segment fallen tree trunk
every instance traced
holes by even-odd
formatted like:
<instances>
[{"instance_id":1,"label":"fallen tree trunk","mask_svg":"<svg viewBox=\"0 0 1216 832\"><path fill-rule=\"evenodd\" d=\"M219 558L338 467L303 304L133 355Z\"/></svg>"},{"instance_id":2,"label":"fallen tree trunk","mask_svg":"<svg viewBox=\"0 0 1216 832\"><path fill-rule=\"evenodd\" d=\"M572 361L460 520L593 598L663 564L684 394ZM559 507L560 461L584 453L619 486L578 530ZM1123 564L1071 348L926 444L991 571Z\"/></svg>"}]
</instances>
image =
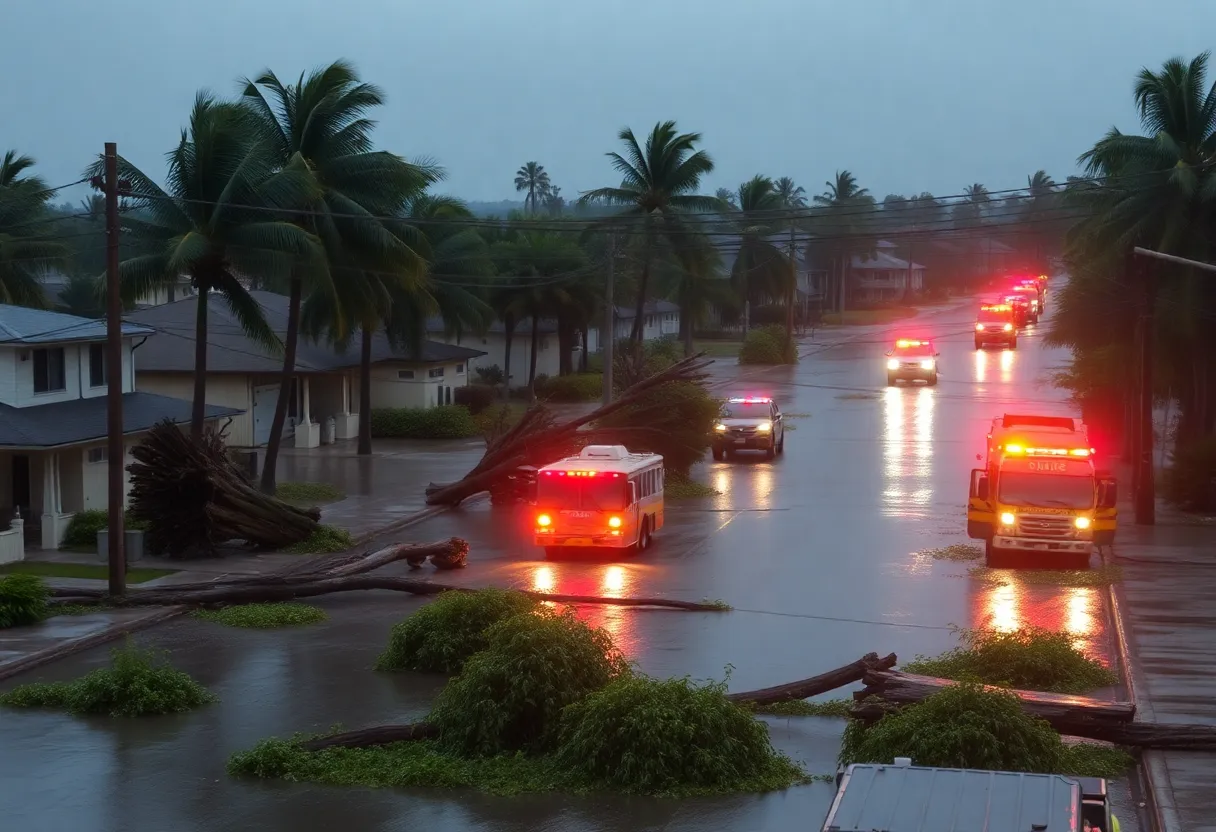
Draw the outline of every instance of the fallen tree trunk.
<instances>
[{"instance_id":1,"label":"fallen tree trunk","mask_svg":"<svg viewBox=\"0 0 1216 832\"><path fill-rule=\"evenodd\" d=\"M898 661L894 653L880 659L876 653L870 653L858 660L842 667L807 679L757 690L729 694L727 698L734 702L762 705L805 699L863 680L868 672L893 668Z\"/></svg>"},{"instance_id":2,"label":"fallen tree trunk","mask_svg":"<svg viewBox=\"0 0 1216 832\"><path fill-rule=\"evenodd\" d=\"M377 726L318 738L301 743L301 749L308 751L318 751L330 748L363 748L400 742L432 739L438 736L439 730L428 722L408 724Z\"/></svg>"}]
</instances>

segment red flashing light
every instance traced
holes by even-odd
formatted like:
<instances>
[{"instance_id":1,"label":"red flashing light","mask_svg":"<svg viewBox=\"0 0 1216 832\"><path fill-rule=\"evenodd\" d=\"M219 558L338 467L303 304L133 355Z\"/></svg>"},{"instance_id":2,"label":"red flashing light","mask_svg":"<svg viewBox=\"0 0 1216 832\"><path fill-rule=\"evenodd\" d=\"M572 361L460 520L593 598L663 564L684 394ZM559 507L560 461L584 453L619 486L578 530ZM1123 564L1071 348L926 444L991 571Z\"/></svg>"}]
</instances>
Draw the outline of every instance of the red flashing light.
<instances>
[{"instance_id":1,"label":"red flashing light","mask_svg":"<svg viewBox=\"0 0 1216 832\"><path fill-rule=\"evenodd\" d=\"M756 404L764 404L771 403L771 398L767 397L744 397L742 398L733 398L729 399L729 403Z\"/></svg>"}]
</instances>

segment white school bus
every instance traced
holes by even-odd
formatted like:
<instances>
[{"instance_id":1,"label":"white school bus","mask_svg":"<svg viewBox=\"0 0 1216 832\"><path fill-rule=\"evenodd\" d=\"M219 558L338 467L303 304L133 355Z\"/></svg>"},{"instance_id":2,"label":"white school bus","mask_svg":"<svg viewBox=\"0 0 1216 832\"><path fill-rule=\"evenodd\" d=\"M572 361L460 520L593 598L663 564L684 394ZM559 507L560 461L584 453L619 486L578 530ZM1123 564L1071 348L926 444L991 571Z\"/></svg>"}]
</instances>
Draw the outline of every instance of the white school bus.
<instances>
[{"instance_id":1,"label":"white school bus","mask_svg":"<svg viewBox=\"0 0 1216 832\"><path fill-rule=\"evenodd\" d=\"M567 547L605 547L640 551L649 547L653 533L662 527L664 522L663 482L664 478L663 457L657 454L630 453L625 446L591 445L583 448L579 454L542 467L537 473L534 541L549 554Z\"/></svg>"}]
</instances>

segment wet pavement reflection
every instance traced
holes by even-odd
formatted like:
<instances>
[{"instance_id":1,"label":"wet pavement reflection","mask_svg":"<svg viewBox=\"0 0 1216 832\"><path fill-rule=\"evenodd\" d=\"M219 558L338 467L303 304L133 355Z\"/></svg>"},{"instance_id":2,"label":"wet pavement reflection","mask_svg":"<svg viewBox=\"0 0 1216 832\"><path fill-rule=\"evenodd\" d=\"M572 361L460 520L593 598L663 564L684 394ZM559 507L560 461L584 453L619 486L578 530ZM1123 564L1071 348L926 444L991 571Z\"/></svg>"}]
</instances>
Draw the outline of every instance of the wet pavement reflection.
<instances>
[{"instance_id":1,"label":"wet pavement reflection","mask_svg":"<svg viewBox=\"0 0 1216 832\"><path fill-rule=\"evenodd\" d=\"M1063 397L1046 382L1064 355L1043 349L1033 330L1021 336L1018 352L974 352L969 308L918 317L915 327L871 327L832 335L840 344L818 348L797 367L760 370L714 365L723 393L772 394L790 417L785 456L769 461L760 456L705 464L696 475L721 493L714 498L668 503L667 524L646 554L612 560L595 556L549 559L531 543L529 512L479 502L387 538L418 540L460 535L472 544L469 568L440 578L466 586L498 585L568 593L722 599L736 607L730 614L697 614L600 606L579 610L586 620L608 630L641 671L655 675L721 679L731 666L730 687L737 690L777 684L821 672L869 652L932 655L955 645L950 625L1010 629L1030 623L1065 631L1098 656L1109 655L1101 590L1063 588L1019 580L1017 573L968 574L973 563L936 561L925 550L966 542L964 516L968 479L991 419L1016 406L1068 413ZM834 788L821 782L776 794L687 801L544 795L502 799L466 792L355 790L232 779L223 772L226 757L268 736L416 719L424 715L443 678L370 671L391 625L422 604L418 599L371 593L324 600L330 622L289 632L249 633L183 618L142 634L136 640L171 650L176 663L218 693L220 702L189 715L116 723L12 711L0 712L0 815L20 830L324 830L739 830L817 828L830 803ZM833 773L842 720L769 719L774 743L816 774ZM883 353L892 339L933 336L941 350L939 383L886 387ZM107 660L104 646L4 683L72 678Z\"/></svg>"}]
</instances>

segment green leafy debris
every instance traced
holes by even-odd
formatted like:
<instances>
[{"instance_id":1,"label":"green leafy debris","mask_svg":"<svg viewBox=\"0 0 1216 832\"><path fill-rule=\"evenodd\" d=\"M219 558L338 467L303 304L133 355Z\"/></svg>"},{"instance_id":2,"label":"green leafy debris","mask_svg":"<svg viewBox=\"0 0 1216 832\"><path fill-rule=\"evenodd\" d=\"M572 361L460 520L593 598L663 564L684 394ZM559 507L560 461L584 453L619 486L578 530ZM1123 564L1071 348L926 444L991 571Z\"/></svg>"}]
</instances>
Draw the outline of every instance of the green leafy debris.
<instances>
[{"instance_id":1,"label":"green leafy debris","mask_svg":"<svg viewBox=\"0 0 1216 832\"><path fill-rule=\"evenodd\" d=\"M224 607L219 609L196 610L192 613L193 617L233 627L256 629L266 629L304 625L327 620L327 614L321 608L308 604L296 602L284 602L280 603L255 603Z\"/></svg>"}]
</instances>

